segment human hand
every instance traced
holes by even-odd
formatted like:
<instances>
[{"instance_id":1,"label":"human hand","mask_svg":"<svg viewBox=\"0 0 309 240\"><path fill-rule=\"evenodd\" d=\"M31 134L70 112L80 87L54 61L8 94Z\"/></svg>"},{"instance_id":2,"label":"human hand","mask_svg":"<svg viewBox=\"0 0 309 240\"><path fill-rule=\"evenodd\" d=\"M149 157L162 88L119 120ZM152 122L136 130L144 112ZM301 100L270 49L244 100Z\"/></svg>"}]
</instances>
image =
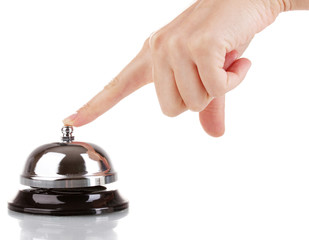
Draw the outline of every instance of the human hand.
<instances>
[{"instance_id":1,"label":"human hand","mask_svg":"<svg viewBox=\"0 0 309 240\"><path fill-rule=\"evenodd\" d=\"M251 65L250 60L243 58L238 58L247 47L254 35L272 23L281 12L287 10L289 5L287 0L199 0L171 22L156 32L147 40L139 54L98 94L74 114L64 120L65 125L82 126L92 121L104 113L124 98L147 83L154 82L162 112L168 116L176 116L189 109L199 113L201 123L205 131L213 136L221 136L224 132L224 94L236 87L244 78Z\"/></svg>"}]
</instances>

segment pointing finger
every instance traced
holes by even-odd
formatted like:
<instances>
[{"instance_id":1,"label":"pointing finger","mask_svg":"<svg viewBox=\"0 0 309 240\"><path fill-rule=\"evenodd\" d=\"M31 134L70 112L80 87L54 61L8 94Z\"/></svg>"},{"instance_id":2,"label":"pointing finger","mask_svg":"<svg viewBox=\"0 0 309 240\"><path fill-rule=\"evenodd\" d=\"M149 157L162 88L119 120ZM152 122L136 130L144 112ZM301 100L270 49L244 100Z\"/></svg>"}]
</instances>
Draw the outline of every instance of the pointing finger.
<instances>
[{"instance_id":1,"label":"pointing finger","mask_svg":"<svg viewBox=\"0 0 309 240\"><path fill-rule=\"evenodd\" d=\"M148 45L148 41L147 39L142 49L136 57L101 91L86 104L81 108L74 114L70 116L63 120L64 125L70 125L78 127L86 124L94 120L101 115L107 111L115 105L121 100L135 91L141 87L152 81L152 72L151 57Z\"/></svg>"}]
</instances>

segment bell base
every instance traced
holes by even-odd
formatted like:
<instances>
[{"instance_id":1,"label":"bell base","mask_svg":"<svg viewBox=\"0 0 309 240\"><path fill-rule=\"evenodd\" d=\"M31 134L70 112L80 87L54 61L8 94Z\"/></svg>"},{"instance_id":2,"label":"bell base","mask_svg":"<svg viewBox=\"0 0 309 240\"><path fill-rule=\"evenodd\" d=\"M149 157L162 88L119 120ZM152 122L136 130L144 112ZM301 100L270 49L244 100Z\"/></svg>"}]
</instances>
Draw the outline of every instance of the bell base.
<instances>
[{"instance_id":1,"label":"bell base","mask_svg":"<svg viewBox=\"0 0 309 240\"><path fill-rule=\"evenodd\" d=\"M128 202L121 197L117 190L111 190L107 191L105 187L87 187L89 188L67 189L51 189L33 188L20 190L14 200L8 203L8 208L13 211L24 213L47 215L62 216L85 215L97 215L119 211L123 210L128 208Z\"/></svg>"}]
</instances>

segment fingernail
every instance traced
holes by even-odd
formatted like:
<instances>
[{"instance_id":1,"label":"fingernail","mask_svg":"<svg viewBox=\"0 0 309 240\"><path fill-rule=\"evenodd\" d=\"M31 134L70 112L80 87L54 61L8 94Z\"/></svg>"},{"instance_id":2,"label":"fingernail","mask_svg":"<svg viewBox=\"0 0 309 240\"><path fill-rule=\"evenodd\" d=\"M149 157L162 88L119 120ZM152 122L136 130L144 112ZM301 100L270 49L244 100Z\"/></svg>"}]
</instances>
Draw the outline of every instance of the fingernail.
<instances>
[{"instance_id":1,"label":"fingernail","mask_svg":"<svg viewBox=\"0 0 309 240\"><path fill-rule=\"evenodd\" d=\"M75 113L71 115L63 120L64 125L74 125L74 121L77 117L77 113Z\"/></svg>"}]
</instances>

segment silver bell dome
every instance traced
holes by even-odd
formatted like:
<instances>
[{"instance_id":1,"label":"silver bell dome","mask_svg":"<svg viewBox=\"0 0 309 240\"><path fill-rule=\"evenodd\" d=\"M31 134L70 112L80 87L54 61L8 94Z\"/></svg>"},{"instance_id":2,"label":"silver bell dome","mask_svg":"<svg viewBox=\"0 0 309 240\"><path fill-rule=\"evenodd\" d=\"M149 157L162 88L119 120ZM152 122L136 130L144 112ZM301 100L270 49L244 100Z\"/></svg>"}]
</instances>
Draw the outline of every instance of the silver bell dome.
<instances>
[{"instance_id":1,"label":"silver bell dome","mask_svg":"<svg viewBox=\"0 0 309 240\"><path fill-rule=\"evenodd\" d=\"M105 151L96 145L91 143L79 142L75 142L72 134L74 129L70 126L66 126L61 129L63 134L62 141L43 145L33 151L28 158L21 176L21 184L32 187L41 188L78 188L102 186L116 181L116 173L113 168Z\"/></svg>"}]
</instances>

